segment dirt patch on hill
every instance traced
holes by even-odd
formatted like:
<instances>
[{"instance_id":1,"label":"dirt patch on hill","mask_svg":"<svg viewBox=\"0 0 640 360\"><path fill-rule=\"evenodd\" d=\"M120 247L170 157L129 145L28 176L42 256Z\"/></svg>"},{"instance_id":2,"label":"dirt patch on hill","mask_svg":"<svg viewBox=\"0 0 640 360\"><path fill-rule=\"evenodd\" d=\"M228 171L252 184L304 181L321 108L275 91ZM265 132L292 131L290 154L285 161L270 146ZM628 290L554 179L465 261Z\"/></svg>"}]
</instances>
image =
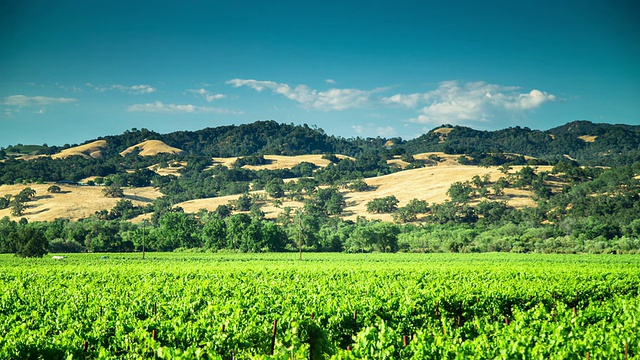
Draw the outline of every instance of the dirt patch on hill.
<instances>
[{"instance_id":1,"label":"dirt patch on hill","mask_svg":"<svg viewBox=\"0 0 640 360\"><path fill-rule=\"evenodd\" d=\"M581 135L583 136L579 136L578 138L588 143L594 143L598 136L586 135Z\"/></svg>"}]
</instances>

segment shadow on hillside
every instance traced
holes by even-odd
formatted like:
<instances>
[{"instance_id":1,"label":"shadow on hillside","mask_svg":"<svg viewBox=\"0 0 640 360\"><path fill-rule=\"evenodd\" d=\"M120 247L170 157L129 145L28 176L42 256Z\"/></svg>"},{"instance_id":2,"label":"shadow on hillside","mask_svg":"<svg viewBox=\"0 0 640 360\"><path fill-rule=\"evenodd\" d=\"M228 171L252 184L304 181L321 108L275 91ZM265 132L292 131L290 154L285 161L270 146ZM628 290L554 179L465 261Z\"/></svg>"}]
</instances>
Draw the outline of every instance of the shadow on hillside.
<instances>
[{"instance_id":1,"label":"shadow on hillside","mask_svg":"<svg viewBox=\"0 0 640 360\"><path fill-rule=\"evenodd\" d=\"M356 212L350 210L348 211L344 211L339 215L346 217L351 216L356 214Z\"/></svg>"},{"instance_id":2,"label":"shadow on hillside","mask_svg":"<svg viewBox=\"0 0 640 360\"><path fill-rule=\"evenodd\" d=\"M133 200L146 203L152 203L153 201L154 200L150 198L137 195L126 195L125 198L131 200Z\"/></svg>"},{"instance_id":3,"label":"shadow on hillside","mask_svg":"<svg viewBox=\"0 0 640 360\"><path fill-rule=\"evenodd\" d=\"M35 215L40 214L46 212L50 210L49 208L44 208L36 211L32 211L26 212L26 211L22 214L25 215Z\"/></svg>"}]
</instances>

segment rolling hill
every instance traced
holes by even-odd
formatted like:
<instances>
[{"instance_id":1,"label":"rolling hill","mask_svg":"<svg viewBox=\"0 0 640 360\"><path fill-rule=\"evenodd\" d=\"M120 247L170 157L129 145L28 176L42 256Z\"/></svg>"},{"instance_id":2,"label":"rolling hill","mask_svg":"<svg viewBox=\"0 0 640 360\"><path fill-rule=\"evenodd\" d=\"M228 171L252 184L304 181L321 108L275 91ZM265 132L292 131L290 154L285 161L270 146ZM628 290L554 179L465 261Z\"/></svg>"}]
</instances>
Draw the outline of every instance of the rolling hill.
<instances>
[{"instance_id":1,"label":"rolling hill","mask_svg":"<svg viewBox=\"0 0 640 360\"><path fill-rule=\"evenodd\" d=\"M136 153L140 156L152 156L160 154L177 154L179 155L184 153L184 151L180 149L170 146L159 140L146 140L140 143L129 147L120 153L121 156L125 156L131 154Z\"/></svg>"},{"instance_id":2,"label":"rolling hill","mask_svg":"<svg viewBox=\"0 0 640 360\"><path fill-rule=\"evenodd\" d=\"M102 152L107 146L107 142L104 140L98 140L78 146L77 146L62 150L60 153L55 154L51 156L54 159L60 159L67 158L73 156L79 156L85 158L97 158L102 157Z\"/></svg>"},{"instance_id":3,"label":"rolling hill","mask_svg":"<svg viewBox=\"0 0 640 360\"><path fill-rule=\"evenodd\" d=\"M344 219L354 220L359 216L371 219L391 221L391 214L371 214L366 212L366 203L376 198L393 195L399 199L399 206L404 206L412 199L425 200L430 203L441 203L448 199L446 193L452 183L470 180L475 175L482 176L488 173L493 181L503 175L497 167L464 166L454 162L456 157L438 153L444 160L435 166L397 172L389 175L366 179L366 183L375 190L360 192L341 190L345 196L347 205L343 214ZM48 193L47 189L51 184L31 184L27 186L36 190L36 198L28 206L23 216L30 221L51 221L57 218L76 220L88 217L100 210L113 208L120 199L108 198L103 195L101 186L86 186L60 185L63 192L56 194ZM319 155L291 156L266 156L272 163L260 166L244 165L257 169L280 169L289 168L303 161L312 162L319 166L326 166L328 162ZM213 212L220 205L228 204L231 200L235 200L241 195L230 195L217 197L191 200L175 204L189 213L196 213L203 208ZM151 186L138 188L124 188L125 199L130 200L137 206L143 206L163 195ZM534 206L530 191L511 189L507 189L504 195L497 199L506 201L512 206L519 208L525 206ZM300 207L303 203L285 200L278 207L274 206L273 200L263 195L266 200L262 209L268 218L275 218L287 206L294 208ZM0 197L10 194L14 196L28 185L2 185L0 189ZM236 158L216 159L229 166ZM0 210L0 217L10 216L10 209ZM132 221L136 222L150 215L142 215ZM418 154L416 158L426 158L429 154ZM547 165L539 170L551 170ZM262 190L251 193L264 194Z\"/></svg>"},{"instance_id":4,"label":"rolling hill","mask_svg":"<svg viewBox=\"0 0 640 360\"><path fill-rule=\"evenodd\" d=\"M366 182L376 190L362 193L343 191L347 201L344 217L352 219L358 216L387 219L389 215L371 215L364 211L366 203L374 198L393 195L400 199L400 206L414 198L434 203L445 201L447 188L453 182L470 180L474 176L488 174L494 181L499 175L498 167L463 166L456 160L461 154L480 154L484 151L522 154L528 162L535 157L553 162L563 159L572 159L582 163L602 165L630 164L640 159L640 126L597 124L585 121L578 121L545 131L517 127L494 131L480 131L458 126L440 126L413 140L391 139L346 139L328 135L318 128L265 121L251 124L160 134L145 129L128 131L120 135L107 136L63 149L43 146L16 146L0 163L0 189L0 196L7 194L15 195L23 185L7 185L17 183L49 182L107 177L126 184L155 184L166 189L172 178L188 178L172 187L174 194L207 186L203 183L224 175L228 183L218 184L215 191L207 191L185 197L175 197L178 205L191 212L204 208L211 210L237 196L224 194L242 192L243 185L230 190L237 183L251 184L256 173L291 169L306 161L322 169L332 162L322 154L339 154L334 161L349 159L354 164L361 159L370 157L368 165L379 170L368 171ZM89 216L96 211L112 208L118 199L103 198L100 187L82 186L70 187L60 194L46 194L46 185L34 184L38 197L25 210L25 217L30 220L48 220L60 217L75 220ZM145 186L126 188L125 194L136 204L149 203L162 195L160 191ZM534 205L528 193L509 190L503 200L516 207ZM261 155L264 163L235 168L234 163L243 155ZM430 155L439 158L437 165L409 170L414 164L410 161L429 160ZM265 206L267 216L274 216L281 210L268 202ZM222 175L215 172L216 165L223 165L231 171ZM277 173L290 181L293 173ZM0 217L9 214L9 209L0 210ZM138 199L136 192L145 192L143 199ZM384 169L376 159L391 167ZM49 153L57 149L51 156L37 152Z\"/></svg>"}]
</instances>

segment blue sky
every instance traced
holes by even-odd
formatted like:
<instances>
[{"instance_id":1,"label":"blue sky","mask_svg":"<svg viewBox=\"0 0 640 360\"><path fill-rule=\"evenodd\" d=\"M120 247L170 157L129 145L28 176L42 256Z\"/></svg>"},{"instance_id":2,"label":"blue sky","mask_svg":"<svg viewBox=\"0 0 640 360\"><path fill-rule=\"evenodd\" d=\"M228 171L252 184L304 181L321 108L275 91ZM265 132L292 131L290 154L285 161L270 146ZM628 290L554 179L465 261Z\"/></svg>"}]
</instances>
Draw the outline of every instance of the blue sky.
<instances>
[{"instance_id":1,"label":"blue sky","mask_svg":"<svg viewBox=\"0 0 640 360\"><path fill-rule=\"evenodd\" d=\"M330 134L345 136L415 137L441 124L456 124L489 130L519 125L544 130L576 119L640 125L640 2L630 0L574 1L346 1L73 1L53 1L6 1L0 3L0 147L15 144L72 144L134 128L145 128L163 133L272 119L284 123L317 125Z\"/></svg>"}]
</instances>

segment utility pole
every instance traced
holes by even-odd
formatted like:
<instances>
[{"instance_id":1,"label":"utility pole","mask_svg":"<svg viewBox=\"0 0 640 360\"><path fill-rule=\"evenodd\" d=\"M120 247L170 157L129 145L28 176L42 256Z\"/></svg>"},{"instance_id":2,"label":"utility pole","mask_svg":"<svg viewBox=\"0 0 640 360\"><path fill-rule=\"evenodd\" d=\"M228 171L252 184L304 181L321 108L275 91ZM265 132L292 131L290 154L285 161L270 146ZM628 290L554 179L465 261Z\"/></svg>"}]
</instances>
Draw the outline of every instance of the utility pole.
<instances>
[{"instance_id":1,"label":"utility pole","mask_svg":"<svg viewBox=\"0 0 640 360\"><path fill-rule=\"evenodd\" d=\"M302 213L301 209L298 213L299 226L298 229L298 235L299 255L299 260L302 261L302 221L301 223L302 217Z\"/></svg>"},{"instance_id":2,"label":"utility pole","mask_svg":"<svg viewBox=\"0 0 640 360\"><path fill-rule=\"evenodd\" d=\"M143 261L145 258L145 245L146 241L145 224L146 220L142 220L142 226L143 236L142 253L143 256L142 257Z\"/></svg>"}]
</instances>

